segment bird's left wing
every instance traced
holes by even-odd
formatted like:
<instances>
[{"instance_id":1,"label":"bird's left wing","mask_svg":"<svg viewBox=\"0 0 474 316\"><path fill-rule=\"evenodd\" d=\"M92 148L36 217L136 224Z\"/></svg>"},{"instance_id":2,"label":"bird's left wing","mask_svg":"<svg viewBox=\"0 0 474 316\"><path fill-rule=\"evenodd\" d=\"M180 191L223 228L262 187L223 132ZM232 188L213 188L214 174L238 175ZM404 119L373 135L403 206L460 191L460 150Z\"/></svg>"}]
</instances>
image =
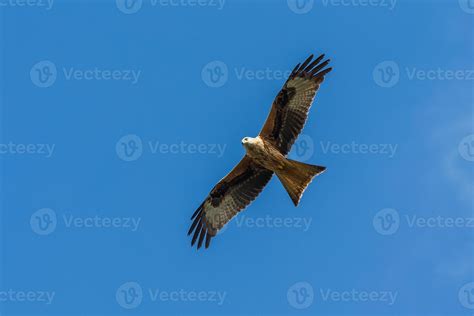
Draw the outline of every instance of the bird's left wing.
<instances>
[{"instance_id":1,"label":"bird's left wing","mask_svg":"<svg viewBox=\"0 0 474 316\"><path fill-rule=\"evenodd\" d=\"M290 150L292 146L305 124L311 104L320 85L323 81L326 74L332 70L332 68L324 68L328 65L329 60L322 62L324 55L320 56L312 62L313 54L301 64L298 64L294 69L273 102L270 113L259 135L266 139L279 149L282 154L286 155Z\"/></svg>"},{"instance_id":2,"label":"bird's left wing","mask_svg":"<svg viewBox=\"0 0 474 316\"><path fill-rule=\"evenodd\" d=\"M191 244L193 246L198 239L197 249L201 247L205 238L205 247L208 248L211 240L223 226L255 199L272 177L273 172L258 166L246 155L234 168L233 170L220 181L216 185L211 191L208 196L195 212L191 218L193 221L187 235L194 233Z\"/></svg>"}]
</instances>

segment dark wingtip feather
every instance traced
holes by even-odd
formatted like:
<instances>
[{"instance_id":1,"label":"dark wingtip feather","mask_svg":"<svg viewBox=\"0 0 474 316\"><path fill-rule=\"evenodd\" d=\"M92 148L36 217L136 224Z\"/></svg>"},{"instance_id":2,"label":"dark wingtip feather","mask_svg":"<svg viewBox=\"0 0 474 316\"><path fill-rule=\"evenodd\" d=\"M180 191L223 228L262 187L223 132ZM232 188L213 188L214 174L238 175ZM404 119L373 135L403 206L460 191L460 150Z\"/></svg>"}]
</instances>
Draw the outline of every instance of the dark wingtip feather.
<instances>
[{"instance_id":1,"label":"dark wingtip feather","mask_svg":"<svg viewBox=\"0 0 474 316\"><path fill-rule=\"evenodd\" d=\"M325 69L315 75L315 78L318 79L323 77L333 69L332 67Z\"/></svg>"},{"instance_id":2,"label":"dark wingtip feather","mask_svg":"<svg viewBox=\"0 0 474 316\"><path fill-rule=\"evenodd\" d=\"M299 68L297 72L300 73L303 71L310 62L314 56L312 53L303 63Z\"/></svg>"},{"instance_id":3,"label":"dark wingtip feather","mask_svg":"<svg viewBox=\"0 0 474 316\"><path fill-rule=\"evenodd\" d=\"M202 203L201 204L193 214L191 218L192 221L194 218L199 212L202 208L204 204L204 202Z\"/></svg>"},{"instance_id":4,"label":"dark wingtip feather","mask_svg":"<svg viewBox=\"0 0 474 316\"><path fill-rule=\"evenodd\" d=\"M324 54L321 55L307 66L305 70L304 68L304 72L308 73L311 72L312 69L324 58Z\"/></svg>"},{"instance_id":5,"label":"dark wingtip feather","mask_svg":"<svg viewBox=\"0 0 474 316\"><path fill-rule=\"evenodd\" d=\"M324 72L324 74L326 74L332 71L334 69L331 67L329 68L328 68L322 72Z\"/></svg>"},{"instance_id":6,"label":"dark wingtip feather","mask_svg":"<svg viewBox=\"0 0 474 316\"><path fill-rule=\"evenodd\" d=\"M296 77L296 76L306 78L312 78L318 80L326 74L332 70L332 68L324 69L329 63L330 59L324 60L326 61L320 62L325 58L325 54L320 54L315 60L311 60L315 57L312 53L303 63L299 64L294 68L289 77L290 80Z\"/></svg>"},{"instance_id":7,"label":"dark wingtip feather","mask_svg":"<svg viewBox=\"0 0 474 316\"><path fill-rule=\"evenodd\" d=\"M300 65L302 64L298 63L292 71L290 75L290 78L294 77L296 75L297 71L298 70Z\"/></svg>"},{"instance_id":8,"label":"dark wingtip feather","mask_svg":"<svg viewBox=\"0 0 474 316\"><path fill-rule=\"evenodd\" d=\"M315 77L319 76L321 70L329 64L330 60L331 59L327 59L312 70L310 74Z\"/></svg>"},{"instance_id":9,"label":"dark wingtip feather","mask_svg":"<svg viewBox=\"0 0 474 316\"><path fill-rule=\"evenodd\" d=\"M202 225L202 221L199 221L199 223L195 231L191 242L191 246L195 246L194 245L199 234L201 230Z\"/></svg>"},{"instance_id":10,"label":"dark wingtip feather","mask_svg":"<svg viewBox=\"0 0 474 316\"><path fill-rule=\"evenodd\" d=\"M325 56L325 54L322 54L315 60L319 63Z\"/></svg>"},{"instance_id":11,"label":"dark wingtip feather","mask_svg":"<svg viewBox=\"0 0 474 316\"><path fill-rule=\"evenodd\" d=\"M205 248L207 249L209 247L211 239L212 239L212 236L208 233L206 236Z\"/></svg>"},{"instance_id":12,"label":"dark wingtip feather","mask_svg":"<svg viewBox=\"0 0 474 316\"><path fill-rule=\"evenodd\" d=\"M206 229L204 226L201 230L197 247L197 249L200 249L202 245L204 238L206 234Z\"/></svg>"},{"instance_id":13,"label":"dark wingtip feather","mask_svg":"<svg viewBox=\"0 0 474 316\"><path fill-rule=\"evenodd\" d=\"M199 221L200 221L200 217L199 217L195 219L192 224L189 230L188 231L188 235L190 235L196 226Z\"/></svg>"}]
</instances>

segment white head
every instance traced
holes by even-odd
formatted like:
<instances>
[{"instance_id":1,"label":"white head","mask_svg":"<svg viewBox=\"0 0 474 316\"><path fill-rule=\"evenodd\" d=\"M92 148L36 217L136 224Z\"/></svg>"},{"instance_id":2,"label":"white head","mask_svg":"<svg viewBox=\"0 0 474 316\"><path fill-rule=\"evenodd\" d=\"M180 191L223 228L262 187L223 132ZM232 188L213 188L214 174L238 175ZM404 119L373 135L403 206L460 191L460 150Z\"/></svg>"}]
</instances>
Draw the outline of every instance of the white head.
<instances>
[{"instance_id":1,"label":"white head","mask_svg":"<svg viewBox=\"0 0 474 316\"><path fill-rule=\"evenodd\" d=\"M244 137L242 140L242 145L246 148L252 147L252 146L256 145L259 141L259 139L257 138L248 137Z\"/></svg>"}]
</instances>

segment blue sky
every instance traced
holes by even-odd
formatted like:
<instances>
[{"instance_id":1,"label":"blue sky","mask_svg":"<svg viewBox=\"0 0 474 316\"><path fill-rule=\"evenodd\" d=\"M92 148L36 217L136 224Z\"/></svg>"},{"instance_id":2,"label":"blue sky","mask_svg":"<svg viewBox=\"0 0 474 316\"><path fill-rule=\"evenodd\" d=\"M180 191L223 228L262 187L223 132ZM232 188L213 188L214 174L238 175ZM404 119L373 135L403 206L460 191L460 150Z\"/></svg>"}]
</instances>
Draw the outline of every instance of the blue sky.
<instances>
[{"instance_id":1,"label":"blue sky","mask_svg":"<svg viewBox=\"0 0 474 316\"><path fill-rule=\"evenodd\" d=\"M0 98L1 247L0 312L6 315L450 315L471 315L474 307L473 120L473 1L308 1L169 1L31 2L1 1ZM285 80L285 74L310 54L326 53L334 67L319 91L303 133L290 157L328 168L310 185L297 209L275 177L257 200L223 230L206 251L193 249L186 234L192 213L212 188L244 155L240 139L258 134L274 98Z\"/></svg>"}]
</instances>

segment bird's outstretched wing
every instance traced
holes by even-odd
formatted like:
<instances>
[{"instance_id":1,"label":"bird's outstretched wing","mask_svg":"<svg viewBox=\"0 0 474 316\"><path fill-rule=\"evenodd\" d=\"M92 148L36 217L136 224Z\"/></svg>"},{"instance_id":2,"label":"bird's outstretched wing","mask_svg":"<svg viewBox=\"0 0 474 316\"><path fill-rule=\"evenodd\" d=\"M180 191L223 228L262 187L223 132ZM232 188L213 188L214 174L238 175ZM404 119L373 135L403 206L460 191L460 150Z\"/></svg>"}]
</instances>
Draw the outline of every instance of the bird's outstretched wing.
<instances>
[{"instance_id":1,"label":"bird's outstretched wing","mask_svg":"<svg viewBox=\"0 0 474 316\"><path fill-rule=\"evenodd\" d=\"M332 70L332 68L326 68L330 60L322 62L324 54L312 61L314 55L310 55L302 64L298 64L293 70L282 88L274 100L272 106L270 113L260 133L260 135L269 141L280 150L282 154L287 155L293 144L303 128L307 118L308 113L316 93L326 74Z\"/></svg>"},{"instance_id":2,"label":"bird's outstretched wing","mask_svg":"<svg viewBox=\"0 0 474 316\"><path fill-rule=\"evenodd\" d=\"M205 239L205 247L208 248L211 240L223 226L255 199L272 177L273 172L258 166L246 155L233 169L230 173L217 183L208 196L195 212L191 218L193 222L188 232L188 236L194 232L191 244L193 246L198 239L197 249L200 249Z\"/></svg>"}]
</instances>

